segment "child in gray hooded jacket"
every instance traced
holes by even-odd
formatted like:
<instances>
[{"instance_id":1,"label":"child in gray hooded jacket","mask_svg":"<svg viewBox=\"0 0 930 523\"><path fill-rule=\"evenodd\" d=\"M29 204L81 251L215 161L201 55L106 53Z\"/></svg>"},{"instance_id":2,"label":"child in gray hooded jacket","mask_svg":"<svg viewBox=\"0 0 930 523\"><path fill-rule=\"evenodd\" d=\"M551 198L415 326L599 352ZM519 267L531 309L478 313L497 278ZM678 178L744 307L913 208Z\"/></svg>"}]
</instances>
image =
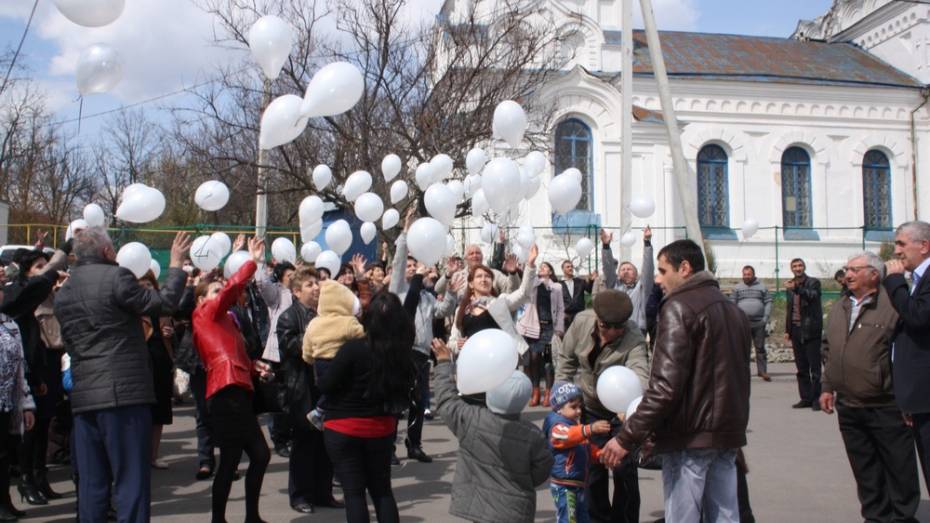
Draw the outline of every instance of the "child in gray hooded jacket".
<instances>
[{"instance_id":1,"label":"child in gray hooded jacket","mask_svg":"<svg viewBox=\"0 0 930 523\"><path fill-rule=\"evenodd\" d=\"M436 374L437 410L443 420L459 441L459 450L452 490L451 514L468 520L483 523L534 522L536 506L536 488L548 479L553 460L545 436L539 428L529 421L521 419L520 414L530 398L531 386L527 377L518 370L505 382L486 394L486 406L466 402L457 392L452 376L451 351L439 340L433 340L433 351L437 359Z\"/></svg>"}]
</instances>

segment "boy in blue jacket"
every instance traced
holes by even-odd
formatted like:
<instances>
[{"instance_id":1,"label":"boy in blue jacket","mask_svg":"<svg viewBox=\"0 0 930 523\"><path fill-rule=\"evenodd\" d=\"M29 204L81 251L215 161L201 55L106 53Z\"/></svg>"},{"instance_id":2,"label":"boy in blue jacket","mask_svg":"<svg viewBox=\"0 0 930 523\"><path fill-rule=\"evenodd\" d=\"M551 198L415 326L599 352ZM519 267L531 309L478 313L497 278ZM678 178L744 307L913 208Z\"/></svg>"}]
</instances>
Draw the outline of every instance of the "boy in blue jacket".
<instances>
[{"instance_id":1,"label":"boy in blue jacket","mask_svg":"<svg viewBox=\"0 0 930 523\"><path fill-rule=\"evenodd\" d=\"M589 519L588 508L585 494L589 457L596 460L599 449L588 440L594 434L606 434L610 432L610 423L605 420L600 420L588 425L583 425L579 423L582 413L582 392L575 384L562 382L557 384L553 389L550 401L553 411L548 414L543 426L554 461L550 476L550 488L555 504L559 523L587 523Z\"/></svg>"}]
</instances>

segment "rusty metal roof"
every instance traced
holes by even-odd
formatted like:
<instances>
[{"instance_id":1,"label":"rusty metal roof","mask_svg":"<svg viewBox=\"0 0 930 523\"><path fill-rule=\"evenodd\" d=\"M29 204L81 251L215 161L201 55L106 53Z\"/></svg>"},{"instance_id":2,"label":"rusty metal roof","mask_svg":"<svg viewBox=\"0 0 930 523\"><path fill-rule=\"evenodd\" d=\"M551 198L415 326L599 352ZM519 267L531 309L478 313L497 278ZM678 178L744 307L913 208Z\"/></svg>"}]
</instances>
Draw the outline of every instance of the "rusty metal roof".
<instances>
[{"instance_id":1,"label":"rusty metal roof","mask_svg":"<svg viewBox=\"0 0 930 523\"><path fill-rule=\"evenodd\" d=\"M850 43L829 43L781 38L688 32L660 31L660 38L668 72L671 77L688 77L708 79L729 79L745 81L846 85L885 86L916 88L924 87L918 80ZM645 33L638 29L634 34L634 74L651 74L652 68ZM620 45L620 31L604 31L606 43L610 45Z\"/></svg>"}]
</instances>

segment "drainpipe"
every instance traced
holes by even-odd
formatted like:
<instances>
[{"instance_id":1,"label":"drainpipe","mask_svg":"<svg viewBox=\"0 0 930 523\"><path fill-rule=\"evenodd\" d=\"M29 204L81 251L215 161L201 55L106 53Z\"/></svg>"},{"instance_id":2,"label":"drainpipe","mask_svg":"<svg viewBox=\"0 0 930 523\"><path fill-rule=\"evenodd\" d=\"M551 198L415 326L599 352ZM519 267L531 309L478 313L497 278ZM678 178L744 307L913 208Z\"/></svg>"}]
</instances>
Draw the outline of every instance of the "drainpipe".
<instances>
[{"instance_id":1,"label":"drainpipe","mask_svg":"<svg viewBox=\"0 0 930 523\"><path fill-rule=\"evenodd\" d=\"M926 105L930 99L930 88L924 87L921 91L921 95L923 99L922 103L913 110L910 114L910 132L911 136L912 168L912 186L914 205L914 220L919 219L919 205L917 179L917 150L916 127L916 113Z\"/></svg>"}]
</instances>

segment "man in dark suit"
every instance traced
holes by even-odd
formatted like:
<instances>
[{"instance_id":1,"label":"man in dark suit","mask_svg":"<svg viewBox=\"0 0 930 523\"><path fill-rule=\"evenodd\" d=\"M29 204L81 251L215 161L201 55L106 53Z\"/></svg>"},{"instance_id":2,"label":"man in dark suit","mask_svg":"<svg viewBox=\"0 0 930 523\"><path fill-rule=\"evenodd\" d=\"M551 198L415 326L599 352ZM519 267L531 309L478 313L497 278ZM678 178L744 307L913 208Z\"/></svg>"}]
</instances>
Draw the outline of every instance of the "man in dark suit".
<instances>
[{"instance_id":1,"label":"man in dark suit","mask_svg":"<svg viewBox=\"0 0 930 523\"><path fill-rule=\"evenodd\" d=\"M930 285L927 270L930 265L930 224L920 221L906 222L897 228L895 238L895 259L886 262L887 275L883 284L899 317L897 328L892 347L892 366L894 393L897 404L914 430L914 436L925 480L930 480L930 409ZM912 285L908 285L904 272L911 272Z\"/></svg>"},{"instance_id":2,"label":"man in dark suit","mask_svg":"<svg viewBox=\"0 0 930 523\"><path fill-rule=\"evenodd\" d=\"M786 328L785 339L792 344L795 359L800 400L792 408L809 408L820 410L819 399L821 392L821 372L822 368L821 347L823 317L821 299L821 285L818 279L806 275L806 264L801 258L792 259L790 267L794 277L785 283L787 305L786 310Z\"/></svg>"},{"instance_id":3,"label":"man in dark suit","mask_svg":"<svg viewBox=\"0 0 930 523\"><path fill-rule=\"evenodd\" d=\"M596 273L594 273L587 279L579 278L574 276L574 268L573 264L569 259L562 262L561 268L563 272L563 278L561 282L565 314L565 320L564 325L566 332L576 314L584 311L586 307L585 294L591 294L593 283Z\"/></svg>"}]
</instances>

